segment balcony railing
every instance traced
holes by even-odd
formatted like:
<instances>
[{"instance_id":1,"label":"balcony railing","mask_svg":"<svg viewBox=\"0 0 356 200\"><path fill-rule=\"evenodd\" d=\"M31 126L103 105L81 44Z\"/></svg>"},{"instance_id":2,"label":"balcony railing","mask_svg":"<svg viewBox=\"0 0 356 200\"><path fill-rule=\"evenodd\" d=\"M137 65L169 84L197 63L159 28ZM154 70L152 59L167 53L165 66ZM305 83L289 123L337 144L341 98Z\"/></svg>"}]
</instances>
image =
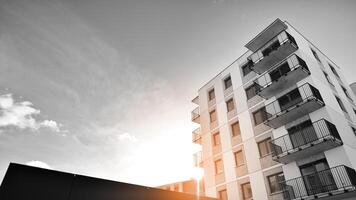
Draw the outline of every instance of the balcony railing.
<instances>
[{"instance_id":1,"label":"balcony railing","mask_svg":"<svg viewBox=\"0 0 356 200\"><path fill-rule=\"evenodd\" d=\"M317 172L311 174L296 178L280 183L283 189L284 199L288 200L301 199L320 199L332 196L336 197L333 199L343 199L347 197L356 197L356 174L355 170L345 166L341 165L336 167Z\"/></svg>"},{"instance_id":2,"label":"balcony railing","mask_svg":"<svg viewBox=\"0 0 356 200\"><path fill-rule=\"evenodd\" d=\"M272 43L267 47L262 50L262 52L258 52L253 55L259 55L259 58L255 59L254 60L254 64L252 68L256 73L260 74L266 71L289 56L291 54L298 49L298 47L295 40L291 35L286 32L283 32L279 35L284 38L282 41L277 40Z\"/></svg>"},{"instance_id":3,"label":"balcony railing","mask_svg":"<svg viewBox=\"0 0 356 200\"><path fill-rule=\"evenodd\" d=\"M197 144L201 144L201 131L200 127L196 129L192 132L192 141Z\"/></svg>"},{"instance_id":4,"label":"balcony railing","mask_svg":"<svg viewBox=\"0 0 356 200\"><path fill-rule=\"evenodd\" d=\"M195 108L191 113L191 120L196 123L200 123L200 111L199 107Z\"/></svg>"},{"instance_id":5,"label":"balcony railing","mask_svg":"<svg viewBox=\"0 0 356 200\"><path fill-rule=\"evenodd\" d=\"M295 120L320 108L325 105L324 104L323 100L318 90L309 84L307 83L291 91L285 95L265 106L267 119L264 123L269 126L273 128L277 128Z\"/></svg>"},{"instance_id":6,"label":"balcony railing","mask_svg":"<svg viewBox=\"0 0 356 200\"><path fill-rule=\"evenodd\" d=\"M324 119L322 119L313 123L308 126L301 128L290 133L275 139L271 141L272 156L273 160L283 163L287 163L308 156L342 145L342 141L335 125Z\"/></svg>"},{"instance_id":7,"label":"balcony railing","mask_svg":"<svg viewBox=\"0 0 356 200\"><path fill-rule=\"evenodd\" d=\"M293 54L289 59L272 70L268 73L266 73L258 78L255 82L258 86L257 94L264 98L269 98L285 90L294 85L301 80L311 74L304 60Z\"/></svg>"},{"instance_id":8,"label":"balcony railing","mask_svg":"<svg viewBox=\"0 0 356 200\"><path fill-rule=\"evenodd\" d=\"M194 166L197 167L202 167L203 159L202 151L198 151L200 152L197 152L193 154L193 158Z\"/></svg>"}]
</instances>

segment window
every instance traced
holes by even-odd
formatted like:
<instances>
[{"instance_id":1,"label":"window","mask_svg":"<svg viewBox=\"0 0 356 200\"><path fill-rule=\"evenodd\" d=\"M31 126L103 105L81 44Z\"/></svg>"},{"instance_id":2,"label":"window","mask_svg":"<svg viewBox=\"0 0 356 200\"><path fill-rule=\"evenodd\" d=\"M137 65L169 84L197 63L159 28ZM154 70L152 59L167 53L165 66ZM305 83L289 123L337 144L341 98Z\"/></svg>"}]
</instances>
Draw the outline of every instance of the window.
<instances>
[{"instance_id":1,"label":"window","mask_svg":"<svg viewBox=\"0 0 356 200\"><path fill-rule=\"evenodd\" d=\"M211 89L208 93L208 97L209 101L211 101L215 99L215 93L214 89Z\"/></svg>"},{"instance_id":2,"label":"window","mask_svg":"<svg viewBox=\"0 0 356 200\"><path fill-rule=\"evenodd\" d=\"M330 79L329 75L325 72L323 70L323 73L329 84L331 84L333 87L334 85Z\"/></svg>"},{"instance_id":3,"label":"window","mask_svg":"<svg viewBox=\"0 0 356 200\"><path fill-rule=\"evenodd\" d=\"M221 144L220 137L220 136L219 132L215 133L213 135L213 145L216 146Z\"/></svg>"},{"instance_id":4,"label":"window","mask_svg":"<svg viewBox=\"0 0 356 200\"><path fill-rule=\"evenodd\" d=\"M260 157L263 157L269 155L271 152L271 145L270 147L271 138L268 138L260 142L258 142L258 146L260 155Z\"/></svg>"},{"instance_id":5,"label":"window","mask_svg":"<svg viewBox=\"0 0 356 200\"><path fill-rule=\"evenodd\" d=\"M254 84L245 89L246 95L248 100L257 95L257 86Z\"/></svg>"},{"instance_id":6,"label":"window","mask_svg":"<svg viewBox=\"0 0 356 200\"><path fill-rule=\"evenodd\" d=\"M235 161L235 165L238 166L244 165L245 163L243 152L244 151L240 150L234 153Z\"/></svg>"},{"instance_id":7,"label":"window","mask_svg":"<svg viewBox=\"0 0 356 200\"><path fill-rule=\"evenodd\" d=\"M240 131L239 122L236 122L231 125L232 135L233 137L241 134Z\"/></svg>"},{"instance_id":8,"label":"window","mask_svg":"<svg viewBox=\"0 0 356 200\"><path fill-rule=\"evenodd\" d=\"M278 97L278 102L282 111L301 102L302 100L302 98L299 92L298 88L295 89L291 91L279 98Z\"/></svg>"},{"instance_id":9,"label":"window","mask_svg":"<svg viewBox=\"0 0 356 200\"><path fill-rule=\"evenodd\" d=\"M353 111L355 114L356 116L356 110L354 108Z\"/></svg>"},{"instance_id":10,"label":"window","mask_svg":"<svg viewBox=\"0 0 356 200\"><path fill-rule=\"evenodd\" d=\"M210 122L212 122L216 121L216 112L217 111L213 110L209 113L210 117Z\"/></svg>"},{"instance_id":11,"label":"window","mask_svg":"<svg viewBox=\"0 0 356 200\"><path fill-rule=\"evenodd\" d=\"M281 65L281 66L269 73L270 77L271 77L271 81L277 81L280 77L284 75L290 71L291 71L289 66L287 61L286 63L285 61L285 63Z\"/></svg>"},{"instance_id":12,"label":"window","mask_svg":"<svg viewBox=\"0 0 356 200\"><path fill-rule=\"evenodd\" d=\"M351 101L352 99L350 95L345 87L341 86L342 89L344 93L347 97L347 99L348 97Z\"/></svg>"},{"instance_id":13,"label":"window","mask_svg":"<svg viewBox=\"0 0 356 200\"><path fill-rule=\"evenodd\" d=\"M248 63L244 64L241 68L242 68L243 76L245 76L251 72L252 72L251 62L253 61L249 60Z\"/></svg>"},{"instance_id":14,"label":"window","mask_svg":"<svg viewBox=\"0 0 356 200\"><path fill-rule=\"evenodd\" d=\"M312 49L311 50L316 60L320 63L321 63L321 61L317 53Z\"/></svg>"},{"instance_id":15,"label":"window","mask_svg":"<svg viewBox=\"0 0 356 200\"><path fill-rule=\"evenodd\" d=\"M218 192L219 194L219 199L222 200L228 200L227 191L225 188L224 190L222 190Z\"/></svg>"},{"instance_id":16,"label":"window","mask_svg":"<svg viewBox=\"0 0 356 200\"><path fill-rule=\"evenodd\" d=\"M218 174L223 173L223 164L221 159L219 159L215 161L215 173Z\"/></svg>"},{"instance_id":17,"label":"window","mask_svg":"<svg viewBox=\"0 0 356 200\"><path fill-rule=\"evenodd\" d=\"M231 87L232 85L232 81L230 76L228 77L225 79L224 78L224 83L225 89L227 89Z\"/></svg>"},{"instance_id":18,"label":"window","mask_svg":"<svg viewBox=\"0 0 356 200\"><path fill-rule=\"evenodd\" d=\"M272 193L278 192L283 190L283 189L280 183L284 181L285 181L284 175L283 172L280 172L280 173L272 175L267 177L269 184L271 194Z\"/></svg>"},{"instance_id":19,"label":"window","mask_svg":"<svg viewBox=\"0 0 356 200\"><path fill-rule=\"evenodd\" d=\"M255 125L258 125L262 123L267 120L267 113L265 107L262 108L258 110L253 113L253 117L254 119Z\"/></svg>"},{"instance_id":20,"label":"window","mask_svg":"<svg viewBox=\"0 0 356 200\"><path fill-rule=\"evenodd\" d=\"M347 114L347 111L343 103L339 97L335 96L336 99L342 111L346 112Z\"/></svg>"},{"instance_id":21,"label":"window","mask_svg":"<svg viewBox=\"0 0 356 200\"><path fill-rule=\"evenodd\" d=\"M241 185L243 197L244 200L252 200L252 192L251 187L249 182Z\"/></svg>"},{"instance_id":22,"label":"window","mask_svg":"<svg viewBox=\"0 0 356 200\"><path fill-rule=\"evenodd\" d=\"M233 110L235 106L234 107L234 102L232 97L231 99L229 99L226 103L227 108L227 112L229 112Z\"/></svg>"},{"instance_id":23,"label":"window","mask_svg":"<svg viewBox=\"0 0 356 200\"><path fill-rule=\"evenodd\" d=\"M328 64L331 70L336 77L340 78L340 77L335 68L329 63Z\"/></svg>"},{"instance_id":24,"label":"window","mask_svg":"<svg viewBox=\"0 0 356 200\"><path fill-rule=\"evenodd\" d=\"M174 184L174 191L180 192L179 191L179 184Z\"/></svg>"}]
</instances>

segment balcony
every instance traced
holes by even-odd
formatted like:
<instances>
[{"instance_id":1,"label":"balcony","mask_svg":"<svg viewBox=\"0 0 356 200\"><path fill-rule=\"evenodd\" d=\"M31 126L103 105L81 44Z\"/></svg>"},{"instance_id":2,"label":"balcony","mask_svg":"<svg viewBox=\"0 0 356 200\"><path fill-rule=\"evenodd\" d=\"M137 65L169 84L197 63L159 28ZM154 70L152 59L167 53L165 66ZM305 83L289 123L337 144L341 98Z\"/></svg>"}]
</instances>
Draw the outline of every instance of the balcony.
<instances>
[{"instance_id":1,"label":"balcony","mask_svg":"<svg viewBox=\"0 0 356 200\"><path fill-rule=\"evenodd\" d=\"M199 105L199 96L197 96L193 99L192 100L191 102L195 104Z\"/></svg>"},{"instance_id":2,"label":"balcony","mask_svg":"<svg viewBox=\"0 0 356 200\"><path fill-rule=\"evenodd\" d=\"M266 113L267 119L264 123L269 126L275 129L295 120L314 111L315 111L324 106L323 100L318 90L309 84L307 83L289 92L266 106Z\"/></svg>"},{"instance_id":3,"label":"balcony","mask_svg":"<svg viewBox=\"0 0 356 200\"><path fill-rule=\"evenodd\" d=\"M280 20L281 19L276 19L275 21L266 28L253 39L248 43L244 46L253 52L255 52L259 49L265 44L281 32L286 29L287 29L287 25Z\"/></svg>"},{"instance_id":4,"label":"balcony","mask_svg":"<svg viewBox=\"0 0 356 200\"><path fill-rule=\"evenodd\" d=\"M279 162L284 164L322 152L333 148L339 146L343 144L335 125L331 123L324 119L322 119L312 123L305 125L307 126L301 127L293 128L289 130L289 134L282 136L271 141L272 159Z\"/></svg>"},{"instance_id":5,"label":"balcony","mask_svg":"<svg viewBox=\"0 0 356 200\"><path fill-rule=\"evenodd\" d=\"M258 95L266 99L267 99L289 88L294 85L301 80L310 75L310 72L304 60L295 55L292 56L292 57L279 66L268 73L265 74L258 78L255 82L257 86L258 90L257 91Z\"/></svg>"},{"instance_id":6,"label":"balcony","mask_svg":"<svg viewBox=\"0 0 356 200\"><path fill-rule=\"evenodd\" d=\"M200 111L199 107L195 108L191 113L191 118L192 122L198 123L199 125L200 121Z\"/></svg>"},{"instance_id":7,"label":"balcony","mask_svg":"<svg viewBox=\"0 0 356 200\"><path fill-rule=\"evenodd\" d=\"M345 166L339 166L306 175L280 183L283 190L283 198L287 200L317 199L328 200L335 200L351 198L354 199L356 196L356 174L355 170Z\"/></svg>"},{"instance_id":8,"label":"balcony","mask_svg":"<svg viewBox=\"0 0 356 200\"><path fill-rule=\"evenodd\" d=\"M202 129L199 128L195 129L192 133L192 139L193 143L197 144L201 144L202 135L201 134L201 130Z\"/></svg>"},{"instance_id":9,"label":"balcony","mask_svg":"<svg viewBox=\"0 0 356 200\"><path fill-rule=\"evenodd\" d=\"M264 49L260 52L256 52L255 54L260 56L259 57L255 62L252 68L252 70L259 74L260 74L266 71L286 58L298 49L296 42L293 37L289 34L283 31L280 35L281 38L283 38L281 41L277 39L268 46L263 48Z\"/></svg>"},{"instance_id":10,"label":"balcony","mask_svg":"<svg viewBox=\"0 0 356 200\"><path fill-rule=\"evenodd\" d=\"M193 158L194 166L197 167L202 167L203 163L203 158L202 151L198 151L200 152L197 152L193 154Z\"/></svg>"}]
</instances>

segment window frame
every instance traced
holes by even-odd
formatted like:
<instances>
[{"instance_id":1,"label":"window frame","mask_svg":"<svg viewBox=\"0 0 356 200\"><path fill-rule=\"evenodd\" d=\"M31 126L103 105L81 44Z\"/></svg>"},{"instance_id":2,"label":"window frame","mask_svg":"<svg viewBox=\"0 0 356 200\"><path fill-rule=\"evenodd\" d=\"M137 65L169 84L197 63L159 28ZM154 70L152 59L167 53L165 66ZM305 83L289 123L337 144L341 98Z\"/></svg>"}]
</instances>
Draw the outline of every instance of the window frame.
<instances>
[{"instance_id":1,"label":"window frame","mask_svg":"<svg viewBox=\"0 0 356 200\"><path fill-rule=\"evenodd\" d=\"M316 51L312 48L310 48L315 59L320 63L322 63L319 56Z\"/></svg>"},{"instance_id":2,"label":"window frame","mask_svg":"<svg viewBox=\"0 0 356 200\"><path fill-rule=\"evenodd\" d=\"M212 135L213 142L213 146L217 146L221 145L221 143L220 132L217 132Z\"/></svg>"},{"instance_id":3,"label":"window frame","mask_svg":"<svg viewBox=\"0 0 356 200\"><path fill-rule=\"evenodd\" d=\"M249 100L258 95L257 90L257 88L256 83L251 84L253 85L248 86L245 90L246 95L247 99L248 100ZM254 93L250 92L247 91L251 91L249 90L253 89ZM255 94L252 96L250 96L250 94Z\"/></svg>"},{"instance_id":4,"label":"window frame","mask_svg":"<svg viewBox=\"0 0 356 200\"><path fill-rule=\"evenodd\" d=\"M278 184L279 183L283 181L278 181L278 178L276 178L276 182L275 182L277 185L275 186L277 189L275 190L272 191L272 183L270 178L275 177L276 177L282 174L283 176L284 181L283 179L284 182L285 180L284 173L282 172L278 172L280 173L277 173L270 175L266 177L269 185L269 189L271 193L271 194L278 193L284 190L282 189L284 188L279 188ZM278 188L280 189L278 190Z\"/></svg>"},{"instance_id":5,"label":"window frame","mask_svg":"<svg viewBox=\"0 0 356 200\"><path fill-rule=\"evenodd\" d=\"M222 159L218 159L214 161L215 175L216 175L220 174L224 172L223 166L223 162ZM218 171L219 165L218 163L220 163L221 170Z\"/></svg>"},{"instance_id":6,"label":"window frame","mask_svg":"<svg viewBox=\"0 0 356 200\"><path fill-rule=\"evenodd\" d=\"M264 122L268 119L266 109L267 108L263 107L253 112L252 113L254 121L255 126L256 126L263 123ZM256 114L260 112L264 112L263 113L259 115L263 118L261 118L261 122L257 123L256 120Z\"/></svg>"},{"instance_id":7,"label":"window frame","mask_svg":"<svg viewBox=\"0 0 356 200\"><path fill-rule=\"evenodd\" d=\"M339 106L343 112L348 113L345 106L340 97L336 96L335 97L337 101Z\"/></svg>"},{"instance_id":8,"label":"window frame","mask_svg":"<svg viewBox=\"0 0 356 200\"><path fill-rule=\"evenodd\" d=\"M218 191L219 197L220 200L228 200L227 190L225 189L221 189L223 190ZM222 196L223 192L225 195L224 197L227 197L225 198L223 198L223 194Z\"/></svg>"},{"instance_id":9,"label":"window frame","mask_svg":"<svg viewBox=\"0 0 356 200\"><path fill-rule=\"evenodd\" d=\"M271 140L272 141L271 137L269 137L261 141L257 142L257 145L259 150L260 158L262 158L272 154L272 149L270 145ZM262 152L260 147L262 147L259 145L264 145L264 147L267 151L266 153L262 155Z\"/></svg>"},{"instance_id":10,"label":"window frame","mask_svg":"<svg viewBox=\"0 0 356 200\"><path fill-rule=\"evenodd\" d=\"M227 100L226 103L227 112L229 112L235 109L235 105L234 100L235 99L231 98ZM232 107L229 111L229 103L232 103Z\"/></svg>"},{"instance_id":11,"label":"window frame","mask_svg":"<svg viewBox=\"0 0 356 200\"><path fill-rule=\"evenodd\" d=\"M244 200L248 200L253 199L252 189L251 186L250 182L246 182L246 183L241 184L241 188L243 199ZM245 190L245 186L246 186L249 185L249 188L251 192L250 191L250 196L246 196ZM246 189L248 189L247 187Z\"/></svg>"},{"instance_id":12,"label":"window frame","mask_svg":"<svg viewBox=\"0 0 356 200\"><path fill-rule=\"evenodd\" d=\"M224 78L223 83L224 81L224 89L226 90L232 87L232 80L231 76L227 76L229 77ZM227 86L227 84L228 83L231 85Z\"/></svg>"},{"instance_id":13,"label":"window frame","mask_svg":"<svg viewBox=\"0 0 356 200\"><path fill-rule=\"evenodd\" d=\"M213 88L209 90L208 93L208 100L209 102L215 100L216 96L215 95L215 89ZM211 95L212 94L214 95ZM214 97L211 97L212 96Z\"/></svg>"},{"instance_id":14,"label":"window frame","mask_svg":"<svg viewBox=\"0 0 356 200\"><path fill-rule=\"evenodd\" d=\"M235 167L239 167L245 165L246 163L244 155L243 149L241 149L234 152ZM237 156L238 154L242 154L241 155L242 162L240 164L238 161Z\"/></svg>"},{"instance_id":15,"label":"window frame","mask_svg":"<svg viewBox=\"0 0 356 200\"><path fill-rule=\"evenodd\" d=\"M334 66L329 63L328 62L329 67L335 76L340 79L340 76L336 70Z\"/></svg>"},{"instance_id":16,"label":"window frame","mask_svg":"<svg viewBox=\"0 0 356 200\"><path fill-rule=\"evenodd\" d=\"M240 125L239 121L237 121L235 122L230 125L231 127L231 133L232 137L235 137L242 134L241 133ZM238 133L234 133L234 128L233 128L236 124L238 127Z\"/></svg>"},{"instance_id":17,"label":"window frame","mask_svg":"<svg viewBox=\"0 0 356 200\"><path fill-rule=\"evenodd\" d=\"M213 110L209 112L209 115L210 123L214 123L213 122L217 121L217 114L215 109L213 109ZM212 114L213 112L215 116L215 120L212 120L212 116L213 116Z\"/></svg>"}]
</instances>

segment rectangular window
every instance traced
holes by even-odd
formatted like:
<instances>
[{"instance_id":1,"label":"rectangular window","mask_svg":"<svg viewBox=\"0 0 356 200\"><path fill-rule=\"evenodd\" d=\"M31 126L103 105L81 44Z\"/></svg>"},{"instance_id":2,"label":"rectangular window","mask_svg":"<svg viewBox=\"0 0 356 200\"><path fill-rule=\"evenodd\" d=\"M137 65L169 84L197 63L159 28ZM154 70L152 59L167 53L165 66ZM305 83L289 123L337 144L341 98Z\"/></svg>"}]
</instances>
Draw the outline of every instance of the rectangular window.
<instances>
[{"instance_id":1,"label":"rectangular window","mask_svg":"<svg viewBox=\"0 0 356 200\"><path fill-rule=\"evenodd\" d=\"M231 125L232 135L233 137L241 134L240 131L239 122L236 122Z\"/></svg>"},{"instance_id":2,"label":"rectangular window","mask_svg":"<svg viewBox=\"0 0 356 200\"><path fill-rule=\"evenodd\" d=\"M321 63L321 61L317 53L312 49L311 50L316 60L320 63Z\"/></svg>"},{"instance_id":3,"label":"rectangular window","mask_svg":"<svg viewBox=\"0 0 356 200\"><path fill-rule=\"evenodd\" d=\"M244 165L245 163L243 152L241 149L240 151L238 151L234 153L235 161L235 165L238 166Z\"/></svg>"},{"instance_id":4,"label":"rectangular window","mask_svg":"<svg viewBox=\"0 0 356 200\"><path fill-rule=\"evenodd\" d=\"M268 138L260 142L258 142L258 146L260 155L260 157L263 157L269 155L271 152L271 145L270 147L271 138Z\"/></svg>"},{"instance_id":5,"label":"rectangular window","mask_svg":"<svg viewBox=\"0 0 356 200\"><path fill-rule=\"evenodd\" d=\"M330 85L334 86L334 85L331 80L329 76L326 72L323 71L323 73L325 77Z\"/></svg>"},{"instance_id":6,"label":"rectangular window","mask_svg":"<svg viewBox=\"0 0 356 200\"><path fill-rule=\"evenodd\" d=\"M234 102L232 97L231 99L229 99L226 103L227 108L227 112L229 112L233 110L235 106L234 107Z\"/></svg>"},{"instance_id":7,"label":"rectangular window","mask_svg":"<svg viewBox=\"0 0 356 200\"><path fill-rule=\"evenodd\" d=\"M209 101L211 101L215 99L215 93L214 89L211 89L208 93L208 97Z\"/></svg>"},{"instance_id":8,"label":"rectangular window","mask_svg":"<svg viewBox=\"0 0 356 200\"><path fill-rule=\"evenodd\" d=\"M345 87L341 86L342 89L347 98L349 98L351 101L352 99L350 95Z\"/></svg>"},{"instance_id":9,"label":"rectangular window","mask_svg":"<svg viewBox=\"0 0 356 200\"><path fill-rule=\"evenodd\" d=\"M288 62L286 62L280 66L276 69L269 73L271 80L272 81L276 81L281 77L290 71L290 66L289 68Z\"/></svg>"},{"instance_id":10,"label":"rectangular window","mask_svg":"<svg viewBox=\"0 0 356 200\"><path fill-rule=\"evenodd\" d=\"M225 90L231 87L232 85L232 81L230 76L228 77L225 79L224 78L224 82Z\"/></svg>"},{"instance_id":11,"label":"rectangular window","mask_svg":"<svg viewBox=\"0 0 356 200\"><path fill-rule=\"evenodd\" d=\"M246 95L248 100L257 95L257 86L254 84L245 89Z\"/></svg>"},{"instance_id":12,"label":"rectangular window","mask_svg":"<svg viewBox=\"0 0 356 200\"><path fill-rule=\"evenodd\" d=\"M217 111L213 110L209 113L210 117L210 122L215 122L216 120L216 112Z\"/></svg>"},{"instance_id":13,"label":"rectangular window","mask_svg":"<svg viewBox=\"0 0 356 200\"><path fill-rule=\"evenodd\" d=\"M347 111L342 101L339 97L335 96L336 99L342 111L346 112L347 114Z\"/></svg>"},{"instance_id":14,"label":"rectangular window","mask_svg":"<svg viewBox=\"0 0 356 200\"><path fill-rule=\"evenodd\" d=\"M228 200L227 191L225 188L224 190L222 190L218 192L219 194L219 200Z\"/></svg>"},{"instance_id":15,"label":"rectangular window","mask_svg":"<svg viewBox=\"0 0 356 200\"><path fill-rule=\"evenodd\" d=\"M243 200L252 200L252 192L250 183L248 182L249 183L242 184L241 187L243 196Z\"/></svg>"},{"instance_id":16,"label":"rectangular window","mask_svg":"<svg viewBox=\"0 0 356 200\"><path fill-rule=\"evenodd\" d=\"M216 133L214 133L213 136L213 145L216 146L221 144L220 137L220 133L218 132Z\"/></svg>"},{"instance_id":17,"label":"rectangular window","mask_svg":"<svg viewBox=\"0 0 356 200\"><path fill-rule=\"evenodd\" d=\"M282 171L281 173L275 174L267 177L269 184L271 194L272 193L279 192L283 190L283 188L281 184L280 183L285 181L284 175Z\"/></svg>"},{"instance_id":18,"label":"rectangular window","mask_svg":"<svg viewBox=\"0 0 356 200\"><path fill-rule=\"evenodd\" d=\"M252 73L252 69L251 62L253 61L249 61L249 62L245 64L241 67L243 72L243 76L245 76L249 74L251 71Z\"/></svg>"},{"instance_id":19,"label":"rectangular window","mask_svg":"<svg viewBox=\"0 0 356 200\"><path fill-rule=\"evenodd\" d=\"M253 117L254 119L255 125L258 125L262 123L267 120L267 113L265 107L262 108L258 110L253 113Z\"/></svg>"},{"instance_id":20,"label":"rectangular window","mask_svg":"<svg viewBox=\"0 0 356 200\"><path fill-rule=\"evenodd\" d=\"M335 68L329 63L328 64L331 70L336 77L340 78L340 77Z\"/></svg>"},{"instance_id":21,"label":"rectangular window","mask_svg":"<svg viewBox=\"0 0 356 200\"><path fill-rule=\"evenodd\" d=\"M223 173L223 164L221 159L219 159L215 161L215 173L218 174Z\"/></svg>"}]
</instances>

